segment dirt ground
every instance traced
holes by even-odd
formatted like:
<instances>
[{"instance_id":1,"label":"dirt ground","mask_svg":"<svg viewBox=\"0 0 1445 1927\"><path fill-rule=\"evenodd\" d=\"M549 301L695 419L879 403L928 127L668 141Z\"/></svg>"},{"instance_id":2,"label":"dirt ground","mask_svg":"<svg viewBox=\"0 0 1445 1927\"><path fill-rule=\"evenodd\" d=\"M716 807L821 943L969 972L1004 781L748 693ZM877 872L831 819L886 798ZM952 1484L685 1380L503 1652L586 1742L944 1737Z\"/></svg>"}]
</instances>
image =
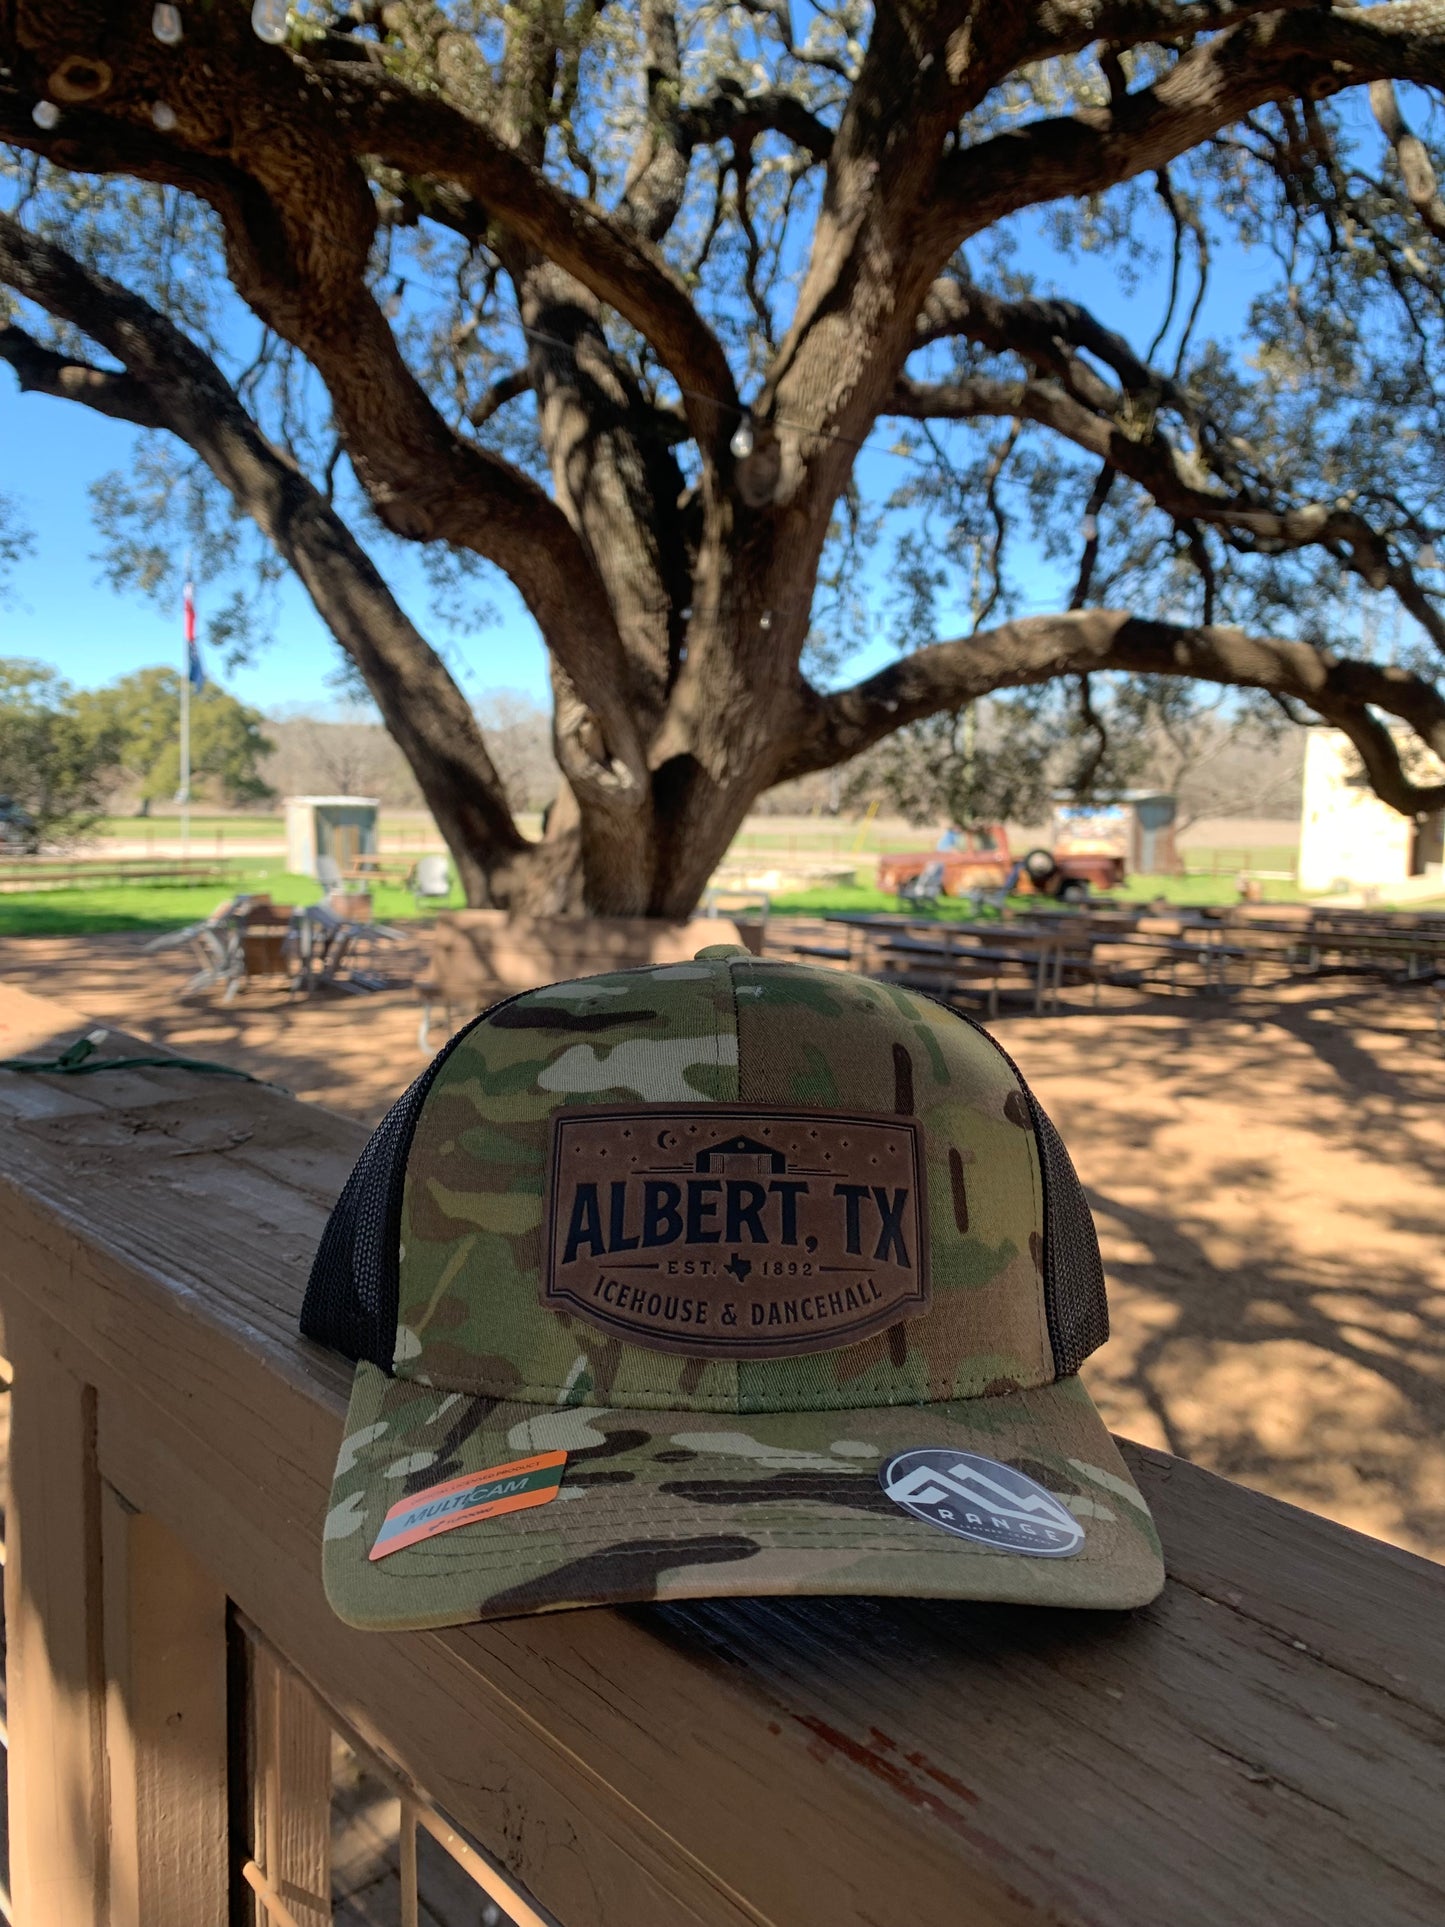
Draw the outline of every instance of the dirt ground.
<instances>
[{"instance_id":1,"label":"dirt ground","mask_svg":"<svg viewBox=\"0 0 1445 1927\"><path fill-rule=\"evenodd\" d=\"M1334 977L1214 1000L1191 996L1002 1022L1000 1032L1064 1135L1095 1207L1108 1277L1115 1336L1084 1373L1112 1428L1430 1557L1445 1558L1445 1192L1445 1049L1426 993ZM242 1065L304 1097L370 1123L420 1068L415 995L406 990L296 1002L261 988L245 991L232 1007L177 1002L184 966L141 955L138 938L0 941L0 970L27 988L186 1053Z\"/></svg>"}]
</instances>

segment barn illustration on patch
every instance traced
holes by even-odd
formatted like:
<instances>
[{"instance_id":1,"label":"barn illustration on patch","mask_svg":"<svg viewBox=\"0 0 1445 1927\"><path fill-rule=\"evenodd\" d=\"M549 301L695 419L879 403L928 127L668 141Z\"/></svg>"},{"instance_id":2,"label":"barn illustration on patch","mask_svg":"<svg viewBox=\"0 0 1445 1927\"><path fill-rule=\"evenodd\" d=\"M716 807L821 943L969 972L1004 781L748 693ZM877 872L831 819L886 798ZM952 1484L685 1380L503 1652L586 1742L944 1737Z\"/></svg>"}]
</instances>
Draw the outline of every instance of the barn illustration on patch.
<instances>
[{"instance_id":1,"label":"barn illustration on patch","mask_svg":"<svg viewBox=\"0 0 1445 1927\"><path fill-rule=\"evenodd\" d=\"M740 1133L699 1151L695 1156L694 1167L696 1172L719 1176L756 1178L779 1174L787 1171L787 1160L783 1152L743 1133Z\"/></svg>"}]
</instances>

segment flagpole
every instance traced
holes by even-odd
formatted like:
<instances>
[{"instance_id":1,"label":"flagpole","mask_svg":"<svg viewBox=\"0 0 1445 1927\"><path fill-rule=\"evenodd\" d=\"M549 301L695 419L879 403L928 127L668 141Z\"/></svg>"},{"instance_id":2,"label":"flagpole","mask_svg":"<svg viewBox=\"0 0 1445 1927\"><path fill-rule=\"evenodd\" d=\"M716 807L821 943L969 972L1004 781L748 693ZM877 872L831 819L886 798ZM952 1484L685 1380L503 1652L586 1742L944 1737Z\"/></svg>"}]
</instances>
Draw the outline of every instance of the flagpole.
<instances>
[{"instance_id":1,"label":"flagpole","mask_svg":"<svg viewBox=\"0 0 1445 1927\"><path fill-rule=\"evenodd\" d=\"M181 689L180 728L180 780L178 793L181 809L183 859L190 855L191 750L190 717L192 683L195 670L195 636L194 595L191 577L191 559L189 552L186 559L185 582L183 592L183 622L185 649Z\"/></svg>"},{"instance_id":2,"label":"flagpole","mask_svg":"<svg viewBox=\"0 0 1445 1927\"><path fill-rule=\"evenodd\" d=\"M182 856L188 858L190 850L190 679L189 664L182 680L180 720L180 781L179 796L181 807L182 839Z\"/></svg>"}]
</instances>

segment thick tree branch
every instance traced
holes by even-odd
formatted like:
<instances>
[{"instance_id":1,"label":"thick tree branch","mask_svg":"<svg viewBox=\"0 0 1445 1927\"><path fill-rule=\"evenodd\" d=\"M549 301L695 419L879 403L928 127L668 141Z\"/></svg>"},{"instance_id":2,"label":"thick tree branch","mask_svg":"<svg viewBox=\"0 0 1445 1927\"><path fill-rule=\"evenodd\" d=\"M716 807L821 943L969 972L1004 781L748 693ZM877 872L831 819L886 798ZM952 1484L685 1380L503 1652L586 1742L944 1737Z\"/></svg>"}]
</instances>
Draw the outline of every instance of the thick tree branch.
<instances>
[{"instance_id":1,"label":"thick tree branch","mask_svg":"<svg viewBox=\"0 0 1445 1927\"><path fill-rule=\"evenodd\" d=\"M683 106L677 116L678 137L687 149L726 140L747 144L766 132L777 132L816 162L826 162L832 150L834 135L795 95L774 88L747 92L735 82L721 86L712 98Z\"/></svg>"},{"instance_id":2,"label":"thick tree branch","mask_svg":"<svg viewBox=\"0 0 1445 1927\"><path fill-rule=\"evenodd\" d=\"M507 403L530 391L535 386L530 368L516 368L498 378L470 410L467 419L474 428L480 428Z\"/></svg>"},{"instance_id":3,"label":"thick tree branch","mask_svg":"<svg viewBox=\"0 0 1445 1927\"><path fill-rule=\"evenodd\" d=\"M1148 43L1159 45L1186 45L1199 38L1263 14L1316 8L1319 0L1199 0L1194 4L1177 4L1175 0L1048 0L1039 9L1028 52L1031 58L1053 58L1080 51L1098 41L1117 49Z\"/></svg>"},{"instance_id":4,"label":"thick tree branch","mask_svg":"<svg viewBox=\"0 0 1445 1927\"><path fill-rule=\"evenodd\" d=\"M1083 304L1061 297L1006 299L952 275L934 281L917 322L913 346L920 349L940 339L963 336L994 352L1018 354L1042 372L1053 374L1089 408L1115 408L1120 396L1077 351L1085 351L1112 370L1124 394L1155 407L1168 406L1193 428L1200 426L1199 412L1187 391L1142 360L1123 336L1104 325Z\"/></svg>"},{"instance_id":5,"label":"thick tree branch","mask_svg":"<svg viewBox=\"0 0 1445 1927\"><path fill-rule=\"evenodd\" d=\"M610 604L579 536L555 502L528 476L447 426L403 360L390 328L363 282L372 227L370 197L348 161L333 167L324 138L308 154L309 174L286 173L274 160L274 128L253 152L289 199L276 203L230 163L194 155L172 156L140 130L76 109L59 135L38 139L0 90L0 137L47 154L60 165L178 183L212 204L225 225L231 271L238 289L267 324L309 357L326 383L353 464L386 526L408 539L448 541L482 555L508 573L535 616L549 646L563 656L580 694L602 722L610 753L638 773L643 765L626 699L621 649ZM106 299L86 305L107 329L119 314ZM321 192L328 220L317 222L311 196ZM82 320L77 323L123 360L105 336Z\"/></svg>"},{"instance_id":6,"label":"thick tree branch","mask_svg":"<svg viewBox=\"0 0 1445 1927\"><path fill-rule=\"evenodd\" d=\"M923 342L963 333L993 351L1016 353L1051 379L1010 382L980 376L927 385L902 376L881 412L918 420L1013 416L1052 429L1141 486L1185 533L1204 523L1220 528L1236 547L1274 554L1315 544L1327 547L1373 590L1388 587L1444 653L1445 618L1421 586L1409 561L1362 513L1330 503L1289 503L1283 490L1244 470L1229 441L1177 384L1141 363L1127 344L1077 303L1065 301L1006 301L949 278L935 283L917 329ZM1159 412L1166 407L1190 428L1195 447L1182 451L1168 439ZM1113 388L1074 349L1085 348L1120 375L1120 388Z\"/></svg>"},{"instance_id":7,"label":"thick tree branch","mask_svg":"<svg viewBox=\"0 0 1445 1927\"><path fill-rule=\"evenodd\" d=\"M689 171L690 153L678 130L682 72L675 8L670 0L642 0L640 11L648 115L640 143L631 158L616 219L655 245L667 233L681 208Z\"/></svg>"},{"instance_id":8,"label":"thick tree branch","mask_svg":"<svg viewBox=\"0 0 1445 1927\"><path fill-rule=\"evenodd\" d=\"M724 351L678 278L650 245L609 218L602 209L565 193L478 122L433 95L414 93L388 75L365 66L328 65L327 77L339 110L336 122L357 158L374 154L418 178L455 184L524 243L545 255L623 315L645 337L688 397L689 416L701 448L711 457L736 423L736 390Z\"/></svg>"},{"instance_id":9,"label":"thick tree branch","mask_svg":"<svg viewBox=\"0 0 1445 1927\"><path fill-rule=\"evenodd\" d=\"M662 240L682 206L692 154L700 147L729 139L744 146L765 131L777 131L817 162L827 160L834 136L795 95L776 88L747 92L732 76L723 76L714 95L703 101L682 104L683 77L675 9L669 0L643 0L640 10L648 113L643 135L631 161L615 219L653 243Z\"/></svg>"},{"instance_id":10,"label":"thick tree branch","mask_svg":"<svg viewBox=\"0 0 1445 1927\"><path fill-rule=\"evenodd\" d=\"M1410 817L1445 807L1445 782L1417 786L1407 775L1391 732L1371 711L1380 710L1405 722L1436 757L1445 762L1445 699L1433 685L1407 670L1334 657L1307 644L1253 637L1231 627L1196 627L1144 620L1120 611L1088 610L1019 619L978 635L921 649L852 688L825 697L808 691L806 720L798 743L778 781L826 768L865 750L897 728L1003 689L1038 685L1060 677L1106 671L1184 677L1263 691L1299 702L1352 738L1378 796Z\"/></svg>"},{"instance_id":11,"label":"thick tree branch","mask_svg":"<svg viewBox=\"0 0 1445 1927\"><path fill-rule=\"evenodd\" d=\"M16 324L0 325L0 357L13 368L21 392L41 393L82 403L101 414L150 430L168 426L145 386L126 372L102 369L48 349Z\"/></svg>"},{"instance_id":12,"label":"thick tree branch","mask_svg":"<svg viewBox=\"0 0 1445 1927\"><path fill-rule=\"evenodd\" d=\"M1445 83L1445 13L1431 0L1399 0L1365 9L1314 9L1296 14L1272 12L1240 22L1186 52L1159 80L1114 104L1030 122L965 149L944 161L924 243L944 259L971 236L1024 207L1060 198L1091 195L1167 163L1267 101L1295 98L1316 99L1380 79L1406 79L1437 88Z\"/></svg>"},{"instance_id":13,"label":"thick tree branch","mask_svg":"<svg viewBox=\"0 0 1445 1927\"><path fill-rule=\"evenodd\" d=\"M216 367L191 340L147 304L0 214L0 280L56 317L77 326L127 365L121 374L95 369L43 349L16 327L2 331L0 351L21 372L23 384L177 436L195 451L296 572L328 626L351 655L413 769L456 856L469 901L507 900L507 872L529 847L512 820L503 788L468 705L439 658L414 628L341 518L286 454L266 441Z\"/></svg>"},{"instance_id":14,"label":"thick tree branch","mask_svg":"<svg viewBox=\"0 0 1445 1927\"><path fill-rule=\"evenodd\" d=\"M1424 144L1410 129L1404 118L1393 82L1386 80L1372 82L1369 91L1370 104L1378 124L1391 145L1407 195L1422 223L1437 240L1445 240L1445 201L1440 194L1434 170Z\"/></svg>"}]
</instances>

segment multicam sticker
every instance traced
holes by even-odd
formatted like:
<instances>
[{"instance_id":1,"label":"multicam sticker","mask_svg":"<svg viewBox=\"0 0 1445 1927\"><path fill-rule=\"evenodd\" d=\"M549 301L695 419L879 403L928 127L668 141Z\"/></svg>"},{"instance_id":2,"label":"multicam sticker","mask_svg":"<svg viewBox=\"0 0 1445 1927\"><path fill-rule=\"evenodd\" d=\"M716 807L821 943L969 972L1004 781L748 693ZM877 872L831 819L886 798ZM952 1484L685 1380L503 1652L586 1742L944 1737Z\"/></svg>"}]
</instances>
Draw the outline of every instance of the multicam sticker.
<instances>
[{"instance_id":1,"label":"multicam sticker","mask_svg":"<svg viewBox=\"0 0 1445 1927\"><path fill-rule=\"evenodd\" d=\"M816 1353L852 1343L926 1311L929 1302L922 1160L918 1126L911 1118L717 1104L697 1106L568 1109L556 1117L549 1171L544 1299L636 1344L710 1358L767 1358Z\"/></svg>"},{"instance_id":2,"label":"multicam sticker","mask_svg":"<svg viewBox=\"0 0 1445 1927\"><path fill-rule=\"evenodd\" d=\"M547 1504L557 1496L568 1454L565 1450L552 1450L438 1483L402 1498L389 1509L368 1557L373 1562L438 1535L485 1520Z\"/></svg>"}]
</instances>

